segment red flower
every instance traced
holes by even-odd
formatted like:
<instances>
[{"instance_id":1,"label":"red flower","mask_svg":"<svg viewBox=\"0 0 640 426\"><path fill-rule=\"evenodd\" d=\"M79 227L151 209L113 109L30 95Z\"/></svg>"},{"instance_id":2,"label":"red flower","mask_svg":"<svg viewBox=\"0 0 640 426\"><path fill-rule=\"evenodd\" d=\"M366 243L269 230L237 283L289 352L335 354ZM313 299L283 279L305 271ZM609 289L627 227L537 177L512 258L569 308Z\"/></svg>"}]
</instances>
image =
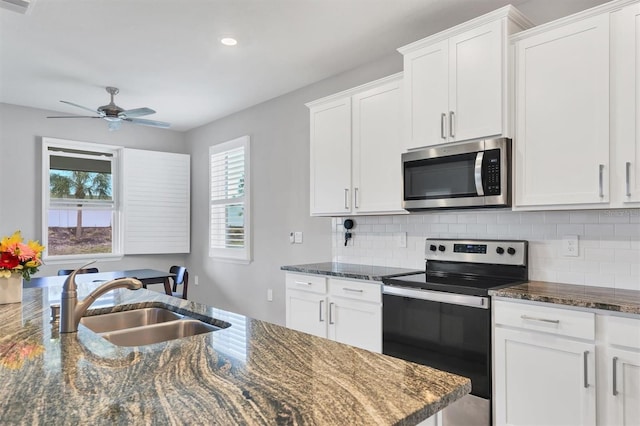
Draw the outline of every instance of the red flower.
<instances>
[{"instance_id":1,"label":"red flower","mask_svg":"<svg viewBox=\"0 0 640 426\"><path fill-rule=\"evenodd\" d=\"M0 254L0 267L7 269L12 269L16 267L20 264L19 258L7 252L3 252L1 253Z\"/></svg>"}]
</instances>

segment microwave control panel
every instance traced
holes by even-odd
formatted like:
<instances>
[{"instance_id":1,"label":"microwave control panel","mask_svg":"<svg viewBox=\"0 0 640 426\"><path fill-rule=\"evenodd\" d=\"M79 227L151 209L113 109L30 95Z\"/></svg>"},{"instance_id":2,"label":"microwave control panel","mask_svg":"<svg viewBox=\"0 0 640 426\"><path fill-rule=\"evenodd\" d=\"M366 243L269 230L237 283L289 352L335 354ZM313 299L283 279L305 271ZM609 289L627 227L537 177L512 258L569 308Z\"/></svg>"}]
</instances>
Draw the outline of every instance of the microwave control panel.
<instances>
[{"instance_id":1,"label":"microwave control panel","mask_svg":"<svg viewBox=\"0 0 640 426\"><path fill-rule=\"evenodd\" d=\"M500 150L498 149L485 151L482 162L483 174L483 188L485 195L501 195L501 180L500 157Z\"/></svg>"}]
</instances>

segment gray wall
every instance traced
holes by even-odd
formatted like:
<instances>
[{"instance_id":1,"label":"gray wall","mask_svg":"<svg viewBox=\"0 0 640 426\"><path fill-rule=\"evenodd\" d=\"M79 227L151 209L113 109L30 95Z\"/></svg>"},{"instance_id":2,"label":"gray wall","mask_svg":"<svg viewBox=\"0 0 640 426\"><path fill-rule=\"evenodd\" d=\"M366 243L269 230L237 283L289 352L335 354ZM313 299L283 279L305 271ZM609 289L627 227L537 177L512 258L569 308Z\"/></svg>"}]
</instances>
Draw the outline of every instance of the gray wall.
<instances>
[{"instance_id":1,"label":"gray wall","mask_svg":"<svg viewBox=\"0 0 640 426\"><path fill-rule=\"evenodd\" d=\"M19 229L25 239L42 239L41 230L41 137L48 137L113 145L131 148L183 153L187 152L183 133L125 124L119 131L109 132L105 120L75 119L46 119L46 115L60 115L54 112L0 103L0 236L8 235ZM98 269L105 271L138 268L168 269L172 264L185 264L185 255L173 255L151 256L126 256L120 261L102 261L97 264ZM57 269L78 266L77 262L72 264L49 264L42 267L37 276L55 275ZM161 290L163 286L151 286L155 290Z\"/></svg>"},{"instance_id":2,"label":"gray wall","mask_svg":"<svg viewBox=\"0 0 640 426\"><path fill-rule=\"evenodd\" d=\"M194 274L199 276L199 286L190 285L190 298L257 318L280 324L285 323L284 272L279 269L282 265L327 261L331 260L331 219L309 216L309 112L304 103L401 71L403 61L398 53L375 62L349 72L327 79L188 132L187 140L192 156L192 251L188 261L192 285ZM251 135L251 182L253 263L246 265L213 260L208 257L208 150L211 146L244 135ZM289 244L289 233L293 231L303 231L303 244ZM267 289L273 289L274 302L267 302Z\"/></svg>"}]
</instances>

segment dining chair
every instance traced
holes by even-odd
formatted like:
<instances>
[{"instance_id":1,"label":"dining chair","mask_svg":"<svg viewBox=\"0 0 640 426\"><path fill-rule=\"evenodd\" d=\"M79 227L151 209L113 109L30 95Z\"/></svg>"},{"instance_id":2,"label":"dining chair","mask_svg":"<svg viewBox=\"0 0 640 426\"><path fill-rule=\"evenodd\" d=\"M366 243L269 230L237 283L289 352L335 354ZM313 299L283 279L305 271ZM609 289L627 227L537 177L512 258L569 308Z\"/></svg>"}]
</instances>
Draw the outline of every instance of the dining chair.
<instances>
[{"instance_id":1,"label":"dining chair","mask_svg":"<svg viewBox=\"0 0 640 426\"><path fill-rule=\"evenodd\" d=\"M84 269L79 269L77 273L78 274L94 273L98 273L99 272L98 268L88 268ZM57 275L60 276L66 275L70 275L75 269L61 269L57 271Z\"/></svg>"},{"instance_id":2,"label":"dining chair","mask_svg":"<svg viewBox=\"0 0 640 426\"><path fill-rule=\"evenodd\" d=\"M169 272L176 275L173 277L169 277L173 280L172 291L172 295L187 300L188 282L188 272L185 267L181 266L175 266L175 265L170 268ZM182 291L181 293L177 291L177 287L182 284Z\"/></svg>"}]
</instances>

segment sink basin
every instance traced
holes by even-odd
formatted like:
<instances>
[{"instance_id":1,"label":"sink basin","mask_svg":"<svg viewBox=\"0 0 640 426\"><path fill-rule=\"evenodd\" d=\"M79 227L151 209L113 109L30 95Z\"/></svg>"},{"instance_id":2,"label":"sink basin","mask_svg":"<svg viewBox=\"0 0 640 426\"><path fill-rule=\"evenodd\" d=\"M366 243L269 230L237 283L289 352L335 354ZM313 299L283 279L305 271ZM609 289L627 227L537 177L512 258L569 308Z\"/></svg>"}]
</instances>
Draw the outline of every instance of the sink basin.
<instances>
[{"instance_id":1,"label":"sink basin","mask_svg":"<svg viewBox=\"0 0 640 426\"><path fill-rule=\"evenodd\" d=\"M150 307L82 317L80 323L91 330L112 343L119 346L140 346L212 332L228 327L229 323L218 321L219 326L210 324L172 311L168 309L157 307Z\"/></svg>"},{"instance_id":2,"label":"sink basin","mask_svg":"<svg viewBox=\"0 0 640 426\"><path fill-rule=\"evenodd\" d=\"M101 334L103 338L118 346L139 346L177 339L220 330L222 328L193 319L186 319L185 319L119 330Z\"/></svg>"},{"instance_id":3,"label":"sink basin","mask_svg":"<svg viewBox=\"0 0 640 426\"><path fill-rule=\"evenodd\" d=\"M167 309L159 308L143 308L106 314L90 316L81 318L80 323L97 333L102 333L160 323L182 319L183 316Z\"/></svg>"}]
</instances>

